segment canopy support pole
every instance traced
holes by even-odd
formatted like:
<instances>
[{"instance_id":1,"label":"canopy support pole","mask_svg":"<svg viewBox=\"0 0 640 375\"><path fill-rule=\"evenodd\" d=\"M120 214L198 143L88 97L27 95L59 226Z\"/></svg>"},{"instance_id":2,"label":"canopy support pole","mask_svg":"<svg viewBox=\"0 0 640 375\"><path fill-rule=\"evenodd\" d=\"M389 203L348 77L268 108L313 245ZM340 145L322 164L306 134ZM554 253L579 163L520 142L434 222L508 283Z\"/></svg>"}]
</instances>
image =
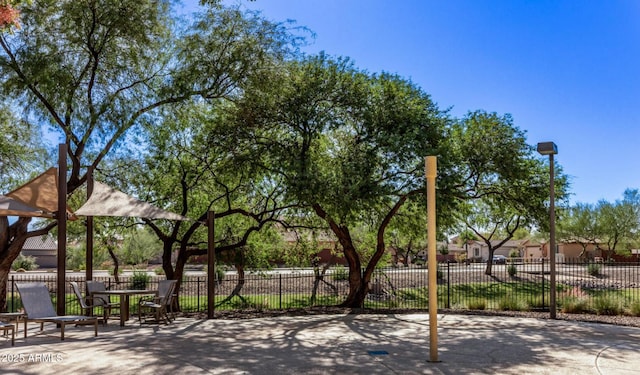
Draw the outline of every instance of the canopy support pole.
<instances>
[{"instance_id":1,"label":"canopy support pole","mask_svg":"<svg viewBox=\"0 0 640 375\"><path fill-rule=\"evenodd\" d=\"M86 250L85 273L87 281L92 280L93 268L94 232L94 225L93 216L86 216ZM90 197L93 192L93 166L90 166L87 171L87 201Z\"/></svg>"},{"instance_id":2,"label":"canopy support pole","mask_svg":"<svg viewBox=\"0 0 640 375\"><path fill-rule=\"evenodd\" d=\"M67 184L66 180L67 170L67 144L59 144L58 189L58 204L57 221L58 231L57 272L56 305L58 315L66 315L65 311L66 305L66 245L67 216L66 208Z\"/></svg>"}]
</instances>

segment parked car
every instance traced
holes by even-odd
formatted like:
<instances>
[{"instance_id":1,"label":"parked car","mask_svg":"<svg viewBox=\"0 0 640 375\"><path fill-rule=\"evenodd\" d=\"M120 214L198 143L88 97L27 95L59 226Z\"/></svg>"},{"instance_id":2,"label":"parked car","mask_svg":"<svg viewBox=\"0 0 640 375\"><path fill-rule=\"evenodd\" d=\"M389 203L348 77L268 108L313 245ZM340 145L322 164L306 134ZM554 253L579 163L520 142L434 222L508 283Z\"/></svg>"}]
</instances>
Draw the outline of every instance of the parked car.
<instances>
[{"instance_id":1,"label":"parked car","mask_svg":"<svg viewBox=\"0 0 640 375\"><path fill-rule=\"evenodd\" d=\"M494 255L492 259L492 263L495 264L506 264L506 257L502 255Z\"/></svg>"}]
</instances>

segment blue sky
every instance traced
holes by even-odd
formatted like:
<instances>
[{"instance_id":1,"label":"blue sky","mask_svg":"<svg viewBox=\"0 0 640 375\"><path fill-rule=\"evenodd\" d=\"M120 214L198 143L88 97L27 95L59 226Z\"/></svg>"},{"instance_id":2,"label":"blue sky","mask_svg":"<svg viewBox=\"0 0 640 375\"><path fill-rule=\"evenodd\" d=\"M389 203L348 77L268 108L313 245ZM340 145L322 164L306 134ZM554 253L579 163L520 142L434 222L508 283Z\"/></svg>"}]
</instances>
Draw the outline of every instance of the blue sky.
<instances>
[{"instance_id":1,"label":"blue sky","mask_svg":"<svg viewBox=\"0 0 640 375\"><path fill-rule=\"evenodd\" d=\"M304 51L308 53L323 51L334 56L349 56L359 68L374 73L384 71L398 74L413 81L425 90L441 108L451 108L451 114L458 117L477 109L512 115L516 126L526 131L529 144L554 140L559 150L556 160L571 179L572 202L595 203L601 199L612 201L620 199L626 188L640 188L640 168L638 164L640 135L640 0L535 1L513 0L394 0L257 0L240 2L248 8L261 11L266 18L275 21L293 20L315 32L316 38Z\"/></svg>"}]
</instances>

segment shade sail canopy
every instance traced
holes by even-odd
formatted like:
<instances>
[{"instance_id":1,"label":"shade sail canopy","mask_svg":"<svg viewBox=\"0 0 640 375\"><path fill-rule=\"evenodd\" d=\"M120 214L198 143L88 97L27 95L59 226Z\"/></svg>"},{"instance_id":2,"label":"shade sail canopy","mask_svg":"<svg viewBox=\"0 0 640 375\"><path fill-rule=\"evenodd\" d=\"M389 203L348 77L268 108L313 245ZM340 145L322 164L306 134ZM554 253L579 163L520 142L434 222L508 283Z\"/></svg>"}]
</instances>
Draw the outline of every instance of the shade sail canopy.
<instances>
[{"instance_id":1,"label":"shade sail canopy","mask_svg":"<svg viewBox=\"0 0 640 375\"><path fill-rule=\"evenodd\" d=\"M95 180L93 191L90 197L84 205L74 212L76 215L87 216L105 216L128 217L136 217L154 219L183 220L191 220L181 215L180 215L160 209L146 202L141 201Z\"/></svg>"},{"instance_id":2,"label":"shade sail canopy","mask_svg":"<svg viewBox=\"0 0 640 375\"><path fill-rule=\"evenodd\" d=\"M8 216L31 217L52 217L53 214L45 212L37 208L32 207L6 196L0 196L0 216Z\"/></svg>"},{"instance_id":3,"label":"shade sail canopy","mask_svg":"<svg viewBox=\"0 0 640 375\"><path fill-rule=\"evenodd\" d=\"M5 195L28 206L39 209L47 213L53 213L58 211L58 174L56 168L50 168L39 176Z\"/></svg>"}]
</instances>

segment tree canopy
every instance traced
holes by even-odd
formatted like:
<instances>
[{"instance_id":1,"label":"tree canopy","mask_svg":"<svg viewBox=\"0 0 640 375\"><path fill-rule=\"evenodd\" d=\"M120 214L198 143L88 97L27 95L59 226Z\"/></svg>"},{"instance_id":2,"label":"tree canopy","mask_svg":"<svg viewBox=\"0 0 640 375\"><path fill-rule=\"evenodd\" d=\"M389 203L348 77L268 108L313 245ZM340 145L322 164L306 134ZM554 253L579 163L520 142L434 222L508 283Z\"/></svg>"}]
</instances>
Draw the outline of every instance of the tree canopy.
<instances>
[{"instance_id":1,"label":"tree canopy","mask_svg":"<svg viewBox=\"0 0 640 375\"><path fill-rule=\"evenodd\" d=\"M512 235L519 227L545 227L548 180L544 159L535 156L524 135L510 116L477 110L458 120L439 107L424 89L397 74L367 72L357 68L349 58L298 54L303 35L281 23L268 22L259 14L221 5L219 1L200 1L204 8L189 18L179 18L172 10L172 1L35 1L21 5L20 29L0 33L0 91L19 113L23 125L37 125L59 136L68 147L70 169L66 187L71 195L85 183L88 167L112 184L147 201L196 220L190 223L143 221L163 243L163 267L168 278L178 278L188 257L205 253L203 223L208 210L216 210L217 252L237 249L248 263L260 264L276 242L269 239L277 230L304 228L314 233L331 232L349 265L350 292L343 305L359 307L368 292L369 281L390 243L407 248L422 241L419 228L425 224L424 156L438 155L438 208L439 238L453 228L468 227L480 234L491 228ZM0 229L0 289L5 288L9 267L27 237L51 229L55 223L36 231L28 231L29 219L21 219ZM558 197L562 199L568 187L565 178L558 169ZM14 118L0 112L0 124L16 122ZM263 240L249 237L269 228ZM179 249L178 262L172 263L171 252ZM12 165L30 156L20 152Z\"/></svg>"},{"instance_id":2,"label":"tree canopy","mask_svg":"<svg viewBox=\"0 0 640 375\"><path fill-rule=\"evenodd\" d=\"M25 3L19 8L21 29L0 33L0 90L5 98L10 98L21 111L21 116L59 135L67 145L70 164L67 191L71 194L85 182L87 167L94 168L99 174L107 159L144 152L146 145L140 144L145 125L158 124L163 117L181 104L202 101L214 106L238 96L245 81L280 60L295 53L298 37L293 35L281 24L269 22L255 14L209 2L207 7L186 23L171 10L172 1L121 1L93 0L88 2L66 1L36 1ZM0 237L0 290L5 288L9 267L27 237L37 233L27 231L28 218L17 222L12 228L2 227L13 234ZM4 294L0 294L0 306L4 306Z\"/></svg>"}]
</instances>

